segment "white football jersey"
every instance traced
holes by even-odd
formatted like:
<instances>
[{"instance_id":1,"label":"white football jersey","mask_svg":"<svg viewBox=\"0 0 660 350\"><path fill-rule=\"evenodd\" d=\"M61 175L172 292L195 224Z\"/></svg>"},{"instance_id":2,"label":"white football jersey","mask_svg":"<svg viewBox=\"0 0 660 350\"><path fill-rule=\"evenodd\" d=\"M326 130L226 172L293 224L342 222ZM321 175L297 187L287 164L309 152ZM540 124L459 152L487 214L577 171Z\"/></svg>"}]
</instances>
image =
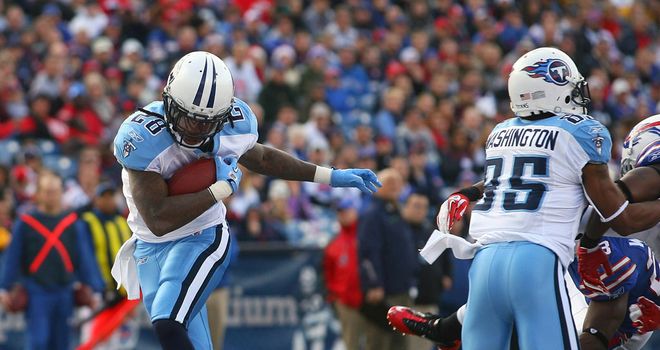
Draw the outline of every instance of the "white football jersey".
<instances>
[{"instance_id":1,"label":"white football jersey","mask_svg":"<svg viewBox=\"0 0 660 350\"><path fill-rule=\"evenodd\" d=\"M138 239L148 242L158 242L169 241L185 237L209 227L217 225L225 221L226 208L222 202L217 203L197 218L182 227L160 237L153 234L146 225L135 205L131 191L131 186L126 168L141 171L149 171L159 173L166 181L179 169L188 164L201 158L210 158L217 154L223 157L240 157L255 145L258 137L256 117L245 102L236 98L231 116L234 125L227 123L222 130L213 137L213 148L211 152L205 152L196 148L188 148L178 145L167 130L166 123L162 116L164 112L162 101L155 101L145 107L150 114L140 111L135 112L123 122L114 141L114 153L116 158L124 168L122 172L123 192L129 209L128 224Z\"/></svg>"},{"instance_id":2,"label":"white football jersey","mask_svg":"<svg viewBox=\"0 0 660 350\"><path fill-rule=\"evenodd\" d=\"M561 114L553 117L537 120L513 118L497 125L491 133L486 144L486 162L484 196L473 208L469 234L481 244L516 241L528 241L547 247L558 256L565 268L574 256L574 242L582 212L587 204L582 185L582 169L588 163L607 163L610 157L611 141L609 133L603 125L587 115Z\"/></svg>"}]
</instances>

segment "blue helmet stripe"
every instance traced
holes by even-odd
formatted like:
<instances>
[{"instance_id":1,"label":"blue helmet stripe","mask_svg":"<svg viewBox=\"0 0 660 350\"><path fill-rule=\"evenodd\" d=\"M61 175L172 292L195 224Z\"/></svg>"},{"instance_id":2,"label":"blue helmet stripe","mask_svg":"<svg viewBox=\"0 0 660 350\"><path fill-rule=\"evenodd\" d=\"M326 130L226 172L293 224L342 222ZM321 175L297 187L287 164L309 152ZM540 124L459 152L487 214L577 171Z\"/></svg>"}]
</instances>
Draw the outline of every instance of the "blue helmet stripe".
<instances>
[{"instance_id":1,"label":"blue helmet stripe","mask_svg":"<svg viewBox=\"0 0 660 350\"><path fill-rule=\"evenodd\" d=\"M208 61L206 60L205 59L205 64L200 82L194 99L193 101L193 105L200 106L201 99L204 89L204 85L206 77L207 69L207 65Z\"/></svg>"},{"instance_id":2,"label":"blue helmet stripe","mask_svg":"<svg viewBox=\"0 0 660 350\"><path fill-rule=\"evenodd\" d=\"M212 61L213 66L212 77L212 82L211 89L208 102L207 103L206 107L208 108L212 108L214 102L216 90L216 67L214 62Z\"/></svg>"}]
</instances>

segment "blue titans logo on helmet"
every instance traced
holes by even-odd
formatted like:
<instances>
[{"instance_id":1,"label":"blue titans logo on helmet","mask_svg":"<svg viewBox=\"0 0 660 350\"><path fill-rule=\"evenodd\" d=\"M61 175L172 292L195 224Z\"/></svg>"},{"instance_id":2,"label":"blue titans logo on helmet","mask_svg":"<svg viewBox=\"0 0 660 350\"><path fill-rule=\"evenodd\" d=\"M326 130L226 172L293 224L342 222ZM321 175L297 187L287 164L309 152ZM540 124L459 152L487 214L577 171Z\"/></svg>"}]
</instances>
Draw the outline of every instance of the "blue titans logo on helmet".
<instances>
[{"instance_id":1,"label":"blue titans logo on helmet","mask_svg":"<svg viewBox=\"0 0 660 350\"><path fill-rule=\"evenodd\" d=\"M546 61L539 61L529 66L524 67L522 70L528 73L531 78L543 78L546 82L561 86L565 85L569 82L567 78L571 76L571 72L569 67L564 61L557 59L549 59Z\"/></svg>"}]
</instances>

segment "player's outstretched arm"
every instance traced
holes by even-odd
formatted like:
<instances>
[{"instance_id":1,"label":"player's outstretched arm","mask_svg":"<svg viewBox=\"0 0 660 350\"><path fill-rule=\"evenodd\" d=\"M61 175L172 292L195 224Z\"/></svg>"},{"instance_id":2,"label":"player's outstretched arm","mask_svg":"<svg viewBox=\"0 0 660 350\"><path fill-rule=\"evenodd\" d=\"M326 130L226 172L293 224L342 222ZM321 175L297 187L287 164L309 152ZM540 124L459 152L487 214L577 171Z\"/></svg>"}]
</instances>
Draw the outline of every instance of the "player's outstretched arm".
<instances>
[{"instance_id":1,"label":"player's outstretched arm","mask_svg":"<svg viewBox=\"0 0 660 350\"><path fill-rule=\"evenodd\" d=\"M314 164L300 160L282 151L275 148L263 145L257 143L254 147L249 150L240 158L239 163L254 172L264 175L275 177L286 180L316 182L329 184L334 187L355 187L366 193L371 193L376 192L381 185L376 176L371 170L363 169L355 169L335 170L318 166Z\"/></svg>"},{"instance_id":2,"label":"player's outstretched arm","mask_svg":"<svg viewBox=\"0 0 660 350\"><path fill-rule=\"evenodd\" d=\"M608 169L605 164L589 164L584 167L582 176L584 189L587 195L597 210L601 217L601 221L609 223L611 228L623 235L627 235L647 229L657 224L660 220L660 201L650 201L641 203L627 204L627 200L622 192L610 178ZM597 241L600 237L590 236L586 237Z\"/></svg>"},{"instance_id":3,"label":"player's outstretched arm","mask_svg":"<svg viewBox=\"0 0 660 350\"><path fill-rule=\"evenodd\" d=\"M647 166L645 167L635 168L622 177L617 183L624 194L630 203L649 201L660 198L660 170ZM597 213L593 213L590 218L585 232L588 237L600 237L609 229L610 225L601 221ZM656 166L660 168L660 164Z\"/></svg>"},{"instance_id":4,"label":"player's outstretched arm","mask_svg":"<svg viewBox=\"0 0 660 350\"><path fill-rule=\"evenodd\" d=\"M606 301L592 301L589 306L583 327L583 331L579 337L581 349L586 350L605 350L609 348L609 341L614 335L624 319L627 311L628 291L618 298Z\"/></svg>"},{"instance_id":5,"label":"player's outstretched arm","mask_svg":"<svg viewBox=\"0 0 660 350\"><path fill-rule=\"evenodd\" d=\"M168 189L166 183L159 173L126 169L130 180L131 190L136 207L151 232L160 237L183 226L202 214L217 202L214 196L206 189L199 192L168 197Z\"/></svg>"}]
</instances>

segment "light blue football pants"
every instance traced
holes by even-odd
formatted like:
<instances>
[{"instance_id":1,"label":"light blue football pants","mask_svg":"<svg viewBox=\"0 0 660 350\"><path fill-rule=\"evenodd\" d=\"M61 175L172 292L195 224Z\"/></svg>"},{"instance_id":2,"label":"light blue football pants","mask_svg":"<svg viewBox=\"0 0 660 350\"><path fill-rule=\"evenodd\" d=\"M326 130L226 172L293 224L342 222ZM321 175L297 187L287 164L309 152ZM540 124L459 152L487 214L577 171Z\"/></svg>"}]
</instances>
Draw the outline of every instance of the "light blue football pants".
<instances>
[{"instance_id":1,"label":"light blue football pants","mask_svg":"<svg viewBox=\"0 0 660 350\"><path fill-rule=\"evenodd\" d=\"M143 295L143 301L152 322L161 319L171 319L181 323L187 328L191 342L197 350L213 349L207 319L205 303L210 294L218 285L230 262L229 249L230 236L226 224L205 229L199 234L186 237L178 240L161 243L149 243L138 240L134 254L138 267L138 276Z\"/></svg>"},{"instance_id":2,"label":"light blue football pants","mask_svg":"<svg viewBox=\"0 0 660 350\"><path fill-rule=\"evenodd\" d=\"M529 242L506 242L486 245L477 252L469 272L469 292L466 315L462 330L462 349L467 350L509 350L513 326L517 332L519 348L523 350L540 350L579 349L579 343L571 312L569 295L564 280L564 269L556 255L548 248Z\"/></svg>"}]
</instances>

